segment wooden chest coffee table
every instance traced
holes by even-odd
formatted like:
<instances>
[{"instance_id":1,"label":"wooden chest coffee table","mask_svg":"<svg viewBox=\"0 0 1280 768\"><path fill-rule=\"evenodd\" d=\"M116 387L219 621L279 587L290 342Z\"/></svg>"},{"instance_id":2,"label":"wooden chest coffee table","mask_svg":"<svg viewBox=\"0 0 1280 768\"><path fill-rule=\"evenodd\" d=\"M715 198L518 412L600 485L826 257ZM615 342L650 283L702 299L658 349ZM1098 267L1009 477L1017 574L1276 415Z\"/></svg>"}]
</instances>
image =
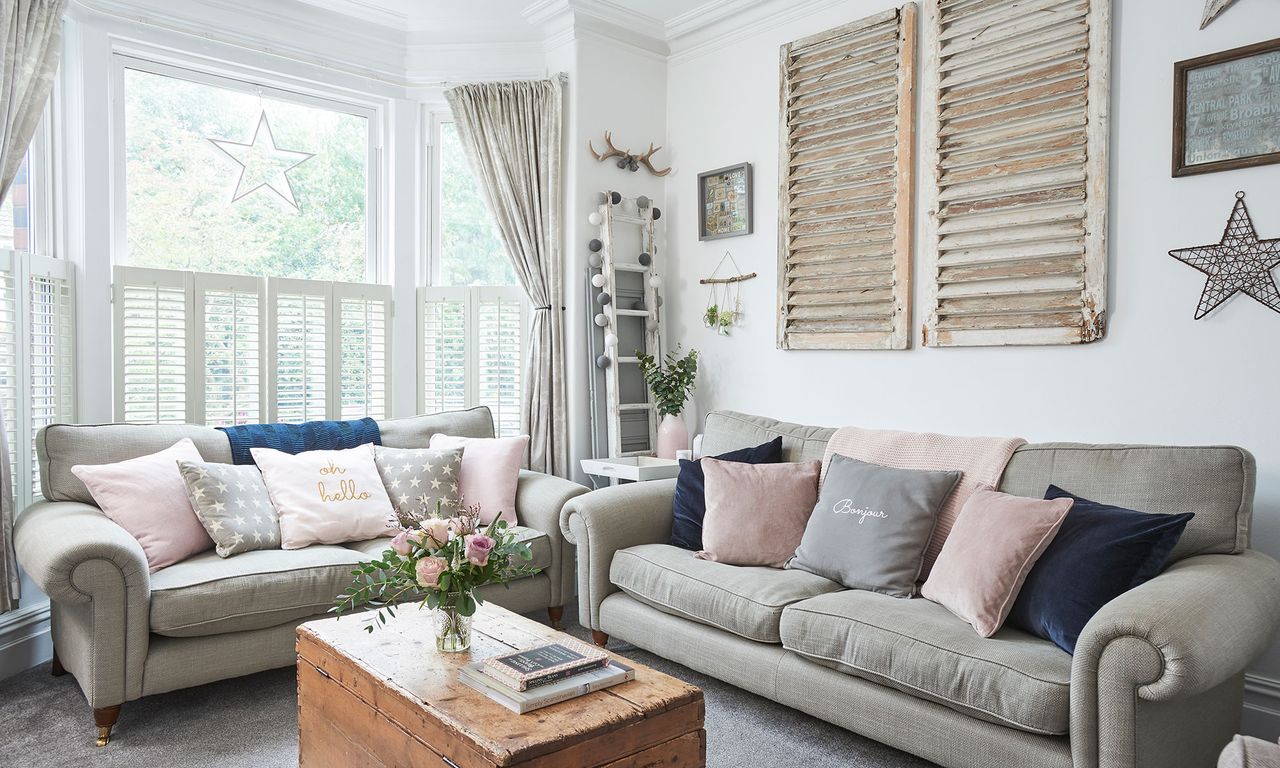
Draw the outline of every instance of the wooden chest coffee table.
<instances>
[{"instance_id":1,"label":"wooden chest coffee table","mask_svg":"<svg viewBox=\"0 0 1280 768\"><path fill-rule=\"evenodd\" d=\"M700 689L629 660L637 679L524 715L515 714L459 681L457 670L465 663L564 637L562 633L487 603L475 616L471 653L445 654L435 651L430 612L409 607L398 611L395 619L373 633L364 632L362 616L308 622L297 629L299 733L299 762L302 768L338 767L345 768L492 768L511 766L523 768L685 768L705 766L704 700Z\"/></svg>"}]
</instances>

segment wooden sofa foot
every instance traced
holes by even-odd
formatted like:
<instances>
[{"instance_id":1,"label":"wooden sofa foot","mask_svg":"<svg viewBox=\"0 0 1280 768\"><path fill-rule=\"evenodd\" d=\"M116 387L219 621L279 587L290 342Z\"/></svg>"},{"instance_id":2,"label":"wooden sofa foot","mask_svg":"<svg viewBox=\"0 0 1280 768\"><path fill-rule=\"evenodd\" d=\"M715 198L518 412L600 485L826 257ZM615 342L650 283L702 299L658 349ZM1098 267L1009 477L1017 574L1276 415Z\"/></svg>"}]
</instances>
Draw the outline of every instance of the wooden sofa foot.
<instances>
[{"instance_id":1,"label":"wooden sofa foot","mask_svg":"<svg viewBox=\"0 0 1280 768\"><path fill-rule=\"evenodd\" d=\"M93 709L95 723L97 730L96 747L104 747L109 743L112 730L117 721L122 705L115 705L110 707L97 708Z\"/></svg>"},{"instance_id":2,"label":"wooden sofa foot","mask_svg":"<svg viewBox=\"0 0 1280 768\"><path fill-rule=\"evenodd\" d=\"M59 677L67 675L67 671L62 664L55 649L52 656L51 667L51 675L54 677Z\"/></svg>"},{"instance_id":3,"label":"wooden sofa foot","mask_svg":"<svg viewBox=\"0 0 1280 768\"><path fill-rule=\"evenodd\" d=\"M564 606L556 606L554 607L548 607L547 611L549 619L553 628L557 630L561 629L561 623L564 612Z\"/></svg>"},{"instance_id":4,"label":"wooden sofa foot","mask_svg":"<svg viewBox=\"0 0 1280 768\"><path fill-rule=\"evenodd\" d=\"M592 639L595 645L602 647L606 647L609 637L606 633L596 630L592 630Z\"/></svg>"}]
</instances>

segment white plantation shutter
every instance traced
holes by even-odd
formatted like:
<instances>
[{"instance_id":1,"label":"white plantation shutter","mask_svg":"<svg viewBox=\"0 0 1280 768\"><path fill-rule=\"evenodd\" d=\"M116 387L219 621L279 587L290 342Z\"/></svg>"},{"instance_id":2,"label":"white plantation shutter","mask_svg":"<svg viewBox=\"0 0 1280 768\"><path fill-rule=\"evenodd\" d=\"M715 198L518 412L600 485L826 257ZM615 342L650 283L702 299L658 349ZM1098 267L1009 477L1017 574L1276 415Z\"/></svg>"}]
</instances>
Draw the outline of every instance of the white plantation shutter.
<instances>
[{"instance_id":1,"label":"white plantation shutter","mask_svg":"<svg viewBox=\"0 0 1280 768\"><path fill-rule=\"evenodd\" d=\"M193 274L185 272L117 266L114 273L115 363L115 387L116 419L123 422L181 424L189 421L187 404L189 391L188 349L193 349L189 335L193 311Z\"/></svg>"},{"instance_id":2,"label":"white plantation shutter","mask_svg":"<svg viewBox=\"0 0 1280 768\"><path fill-rule=\"evenodd\" d=\"M324 419L329 412L328 388L330 363L329 357L331 329L328 320L331 297L326 282L273 278L268 281L269 302L273 310L274 331L273 335L275 364L271 376L270 421L295 422Z\"/></svg>"},{"instance_id":3,"label":"white plantation shutter","mask_svg":"<svg viewBox=\"0 0 1280 768\"><path fill-rule=\"evenodd\" d=\"M520 287L426 287L419 291L419 324L421 354L419 411L428 413L481 405L488 406L493 414L495 430L499 436L519 434L522 408L523 355L527 330L526 302Z\"/></svg>"},{"instance_id":4,"label":"white plantation shutter","mask_svg":"<svg viewBox=\"0 0 1280 768\"><path fill-rule=\"evenodd\" d=\"M29 465L22 475L30 477L32 498L40 495L39 464L34 445L34 438L40 429L50 424L74 421L74 300L71 266L68 262L31 255L28 259L28 272L24 281L28 291L24 302L26 327L20 338L29 339L24 380L28 382L29 419L22 430L7 433L14 436L13 445L26 445L25 458Z\"/></svg>"},{"instance_id":5,"label":"white plantation shutter","mask_svg":"<svg viewBox=\"0 0 1280 768\"><path fill-rule=\"evenodd\" d=\"M195 318L195 335L204 363L198 367L193 391L203 391L203 399L192 403L191 421L216 426L263 422L265 415L266 390L263 380L266 290L262 280L245 276L200 274L194 278Z\"/></svg>"},{"instance_id":6,"label":"white plantation shutter","mask_svg":"<svg viewBox=\"0 0 1280 768\"><path fill-rule=\"evenodd\" d=\"M334 284L333 294L336 305L338 363L340 378L338 411L345 420L365 417L384 418L389 410L389 370L388 337L391 320L391 290L389 286L354 284Z\"/></svg>"}]
</instances>

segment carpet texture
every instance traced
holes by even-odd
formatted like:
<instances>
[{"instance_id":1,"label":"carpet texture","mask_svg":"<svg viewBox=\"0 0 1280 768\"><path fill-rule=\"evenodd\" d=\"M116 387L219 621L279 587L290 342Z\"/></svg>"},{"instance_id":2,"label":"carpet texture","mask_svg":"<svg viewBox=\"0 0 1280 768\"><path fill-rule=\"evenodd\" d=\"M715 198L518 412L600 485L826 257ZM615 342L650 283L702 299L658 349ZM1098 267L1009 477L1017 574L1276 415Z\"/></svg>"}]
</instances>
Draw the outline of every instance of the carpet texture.
<instances>
[{"instance_id":1,"label":"carpet texture","mask_svg":"<svg viewBox=\"0 0 1280 768\"><path fill-rule=\"evenodd\" d=\"M52 678L47 664L0 682L0 763L11 768L80 768L87 765L120 768L178 766L185 768L284 768L297 766L296 682L292 667L147 698L125 704L109 747L94 748L91 713L73 677ZM713 768L737 768L741 766L804 766L808 768L929 768L934 764L869 740L622 643L611 640L611 650L701 687L706 699L707 764ZM572 609L567 609L564 624L571 634L585 639L588 633L577 625Z\"/></svg>"}]
</instances>

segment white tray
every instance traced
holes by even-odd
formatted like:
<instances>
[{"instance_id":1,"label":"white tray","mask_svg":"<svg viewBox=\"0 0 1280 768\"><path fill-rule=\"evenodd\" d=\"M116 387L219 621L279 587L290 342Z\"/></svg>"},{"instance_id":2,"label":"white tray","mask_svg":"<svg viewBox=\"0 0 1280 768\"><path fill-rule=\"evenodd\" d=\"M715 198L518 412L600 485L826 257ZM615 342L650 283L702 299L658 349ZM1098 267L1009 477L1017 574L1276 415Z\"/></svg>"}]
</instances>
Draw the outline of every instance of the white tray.
<instances>
[{"instance_id":1,"label":"white tray","mask_svg":"<svg viewBox=\"0 0 1280 768\"><path fill-rule=\"evenodd\" d=\"M638 482L674 478L679 474L679 462L675 460L644 456L595 459L581 459L581 466L584 474Z\"/></svg>"}]
</instances>

